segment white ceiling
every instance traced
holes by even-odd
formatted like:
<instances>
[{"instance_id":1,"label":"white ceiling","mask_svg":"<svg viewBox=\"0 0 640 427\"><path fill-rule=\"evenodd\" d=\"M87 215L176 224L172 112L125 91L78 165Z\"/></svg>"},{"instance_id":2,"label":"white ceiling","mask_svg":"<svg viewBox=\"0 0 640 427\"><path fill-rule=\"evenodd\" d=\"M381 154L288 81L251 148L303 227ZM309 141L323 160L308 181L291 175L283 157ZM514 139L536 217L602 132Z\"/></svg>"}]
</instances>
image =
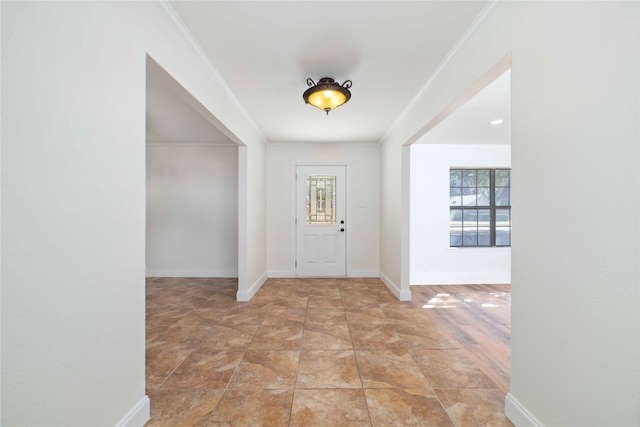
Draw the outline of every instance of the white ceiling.
<instances>
[{"instance_id":1,"label":"white ceiling","mask_svg":"<svg viewBox=\"0 0 640 427\"><path fill-rule=\"evenodd\" d=\"M197 101L177 82L162 68L149 57L147 63L146 122L146 143L191 143L233 144L230 139L209 122L192 107Z\"/></svg>"},{"instance_id":2,"label":"white ceiling","mask_svg":"<svg viewBox=\"0 0 640 427\"><path fill-rule=\"evenodd\" d=\"M271 1L170 1L172 7L207 55L223 79L269 142L378 142L420 92L441 62L486 6L487 1L372 1L343 2ZM187 104L176 92L185 91L156 64L157 69L151 68L148 89L148 141L231 142ZM501 90L491 85L478 95L486 94L485 99L475 102L476 112L472 112L473 100L467 103L466 120L454 125L453 115L431 131L464 140L471 135L492 142L495 128L487 132L472 127L485 122L484 115L495 116L497 112L488 114L491 105L504 104L504 83ZM353 82L351 101L328 115L304 103L302 97L308 76L317 82L322 77L331 77L340 83L348 78ZM465 135L453 135L455 127L459 132L462 125ZM445 122L452 123L447 130Z\"/></svg>"},{"instance_id":3,"label":"white ceiling","mask_svg":"<svg viewBox=\"0 0 640 427\"><path fill-rule=\"evenodd\" d=\"M438 124L417 142L422 143L475 144L511 144L511 71L508 70ZM495 120L502 120L502 123L495 125L490 124Z\"/></svg>"}]
</instances>

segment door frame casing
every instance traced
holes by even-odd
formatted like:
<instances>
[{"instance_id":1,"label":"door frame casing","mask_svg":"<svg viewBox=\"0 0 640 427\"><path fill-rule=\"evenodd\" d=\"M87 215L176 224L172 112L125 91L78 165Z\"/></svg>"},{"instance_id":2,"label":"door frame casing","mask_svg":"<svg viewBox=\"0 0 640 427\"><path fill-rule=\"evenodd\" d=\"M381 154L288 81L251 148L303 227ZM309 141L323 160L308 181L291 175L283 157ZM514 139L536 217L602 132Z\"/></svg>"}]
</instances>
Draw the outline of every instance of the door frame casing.
<instances>
[{"instance_id":1,"label":"door frame casing","mask_svg":"<svg viewBox=\"0 0 640 427\"><path fill-rule=\"evenodd\" d=\"M298 166L345 166L345 220L346 224L345 231L345 277L351 277L352 272L351 267L351 234L350 230L351 212L351 162L339 161L341 162L313 161L292 161L290 163L290 224L291 228L290 235L290 269L292 277L298 277L296 265L297 247L296 237L297 237L296 217L297 197L296 174Z\"/></svg>"}]
</instances>

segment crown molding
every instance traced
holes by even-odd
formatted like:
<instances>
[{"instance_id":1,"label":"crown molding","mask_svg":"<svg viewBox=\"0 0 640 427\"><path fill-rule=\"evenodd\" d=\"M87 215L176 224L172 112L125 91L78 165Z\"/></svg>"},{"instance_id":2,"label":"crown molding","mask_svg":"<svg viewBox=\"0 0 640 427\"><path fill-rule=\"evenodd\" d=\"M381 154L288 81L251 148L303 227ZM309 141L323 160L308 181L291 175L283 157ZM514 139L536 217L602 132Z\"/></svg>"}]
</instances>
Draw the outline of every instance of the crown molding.
<instances>
[{"instance_id":1,"label":"crown molding","mask_svg":"<svg viewBox=\"0 0 640 427\"><path fill-rule=\"evenodd\" d=\"M476 31L500 1L498 0L490 0L483 9L469 26L436 68L425 83L407 106L402 111L383 135L377 144L381 145L393 132L399 124L409 113L414 107L423 97L443 71L446 66L451 62L461 48L466 44L468 40Z\"/></svg>"},{"instance_id":2,"label":"crown molding","mask_svg":"<svg viewBox=\"0 0 640 427\"><path fill-rule=\"evenodd\" d=\"M224 148L237 148L237 145L230 143L203 142L185 142L165 141L167 142L159 141L149 141L151 142L146 142L146 146L157 147L201 147Z\"/></svg>"},{"instance_id":3,"label":"crown molding","mask_svg":"<svg viewBox=\"0 0 640 427\"><path fill-rule=\"evenodd\" d=\"M194 49L201 58L211 73L220 84L224 91L233 102L245 118L246 118L253 128L266 144L268 140L253 118L237 98L227 83L222 77L209 56L206 53L202 47L195 38L184 22L170 4L168 0L160 0L159 2L165 12L168 16L180 30L183 34L188 42Z\"/></svg>"},{"instance_id":4,"label":"crown molding","mask_svg":"<svg viewBox=\"0 0 640 427\"><path fill-rule=\"evenodd\" d=\"M296 148L312 148L327 147L325 148L334 147L348 148L365 147L374 147L378 148L379 146L378 142L325 142L327 143L319 142L270 142L267 144L267 148L289 147Z\"/></svg>"}]
</instances>

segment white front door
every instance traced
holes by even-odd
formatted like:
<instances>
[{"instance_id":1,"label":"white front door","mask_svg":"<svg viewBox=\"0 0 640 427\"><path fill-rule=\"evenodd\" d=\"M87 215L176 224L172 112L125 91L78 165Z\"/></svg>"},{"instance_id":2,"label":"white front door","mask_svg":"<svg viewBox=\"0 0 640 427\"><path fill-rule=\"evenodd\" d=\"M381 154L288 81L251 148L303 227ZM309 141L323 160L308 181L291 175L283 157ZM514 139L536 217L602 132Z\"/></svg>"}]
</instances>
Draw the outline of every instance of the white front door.
<instances>
[{"instance_id":1,"label":"white front door","mask_svg":"<svg viewBox=\"0 0 640 427\"><path fill-rule=\"evenodd\" d=\"M346 273L346 206L345 201L346 177L345 166L297 166L296 171L296 275L302 277L344 277Z\"/></svg>"}]
</instances>

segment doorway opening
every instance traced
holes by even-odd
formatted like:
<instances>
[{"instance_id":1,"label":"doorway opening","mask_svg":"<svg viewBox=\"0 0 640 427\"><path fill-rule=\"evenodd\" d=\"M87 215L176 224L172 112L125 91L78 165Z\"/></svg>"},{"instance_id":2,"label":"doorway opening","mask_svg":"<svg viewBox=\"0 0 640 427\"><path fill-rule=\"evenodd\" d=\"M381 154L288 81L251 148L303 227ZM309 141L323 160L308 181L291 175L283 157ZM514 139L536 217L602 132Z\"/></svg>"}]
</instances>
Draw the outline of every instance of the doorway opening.
<instances>
[{"instance_id":1,"label":"doorway opening","mask_svg":"<svg viewBox=\"0 0 640 427\"><path fill-rule=\"evenodd\" d=\"M508 284L511 280L510 174L511 162L511 71L506 70L427 133L410 146L410 264L409 285L478 284ZM500 174L500 192L494 191L495 178L493 173L497 168ZM499 242L486 238L497 229L501 233ZM502 214L499 221L495 221L495 211ZM506 173L506 183L501 177Z\"/></svg>"},{"instance_id":2,"label":"doorway opening","mask_svg":"<svg viewBox=\"0 0 640 427\"><path fill-rule=\"evenodd\" d=\"M403 260L402 289L425 309L429 310L445 324L454 316L467 317L463 326L454 322L447 323L451 336L473 337L474 345L467 345L470 340L460 339L461 349L506 393L509 388L510 375L511 307L511 246L481 243L481 235L491 232L482 228L493 222L483 218L481 205L489 204L495 207L495 177L490 170L511 170L511 59L509 54L482 77L462 96L432 120L402 148L405 165L402 178L404 215L402 248L410 255ZM451 208L456 203L465 204L465 212L475 213L475 228L471 226L473 215L469 215L469 245L461 245L457 239L466 224L458 225L457 210ZM454 184L456 173L476 179L473 185ZM488 185L478 185L481 172L490 177ZM464 187L474 187L477 193L453 193ZM480 203L486 186L489 202ZM509 210L511 185L510 180L506 187L509 191ZM509 245L511 240L511 229L509 225Z\"/></svg>"},{"instance_id":3,"label":"doorway opening","mask_svg":"<svg viewBox=\"0 0 640 427\"><path fill-rule=\"evenodd\" d=\"M189 102L198 102L163 69L148 56L147 67L146 164L146 277L238 277L238 146L194 109L184 98L190 97Z\"/></svg>"}]
</instances>

